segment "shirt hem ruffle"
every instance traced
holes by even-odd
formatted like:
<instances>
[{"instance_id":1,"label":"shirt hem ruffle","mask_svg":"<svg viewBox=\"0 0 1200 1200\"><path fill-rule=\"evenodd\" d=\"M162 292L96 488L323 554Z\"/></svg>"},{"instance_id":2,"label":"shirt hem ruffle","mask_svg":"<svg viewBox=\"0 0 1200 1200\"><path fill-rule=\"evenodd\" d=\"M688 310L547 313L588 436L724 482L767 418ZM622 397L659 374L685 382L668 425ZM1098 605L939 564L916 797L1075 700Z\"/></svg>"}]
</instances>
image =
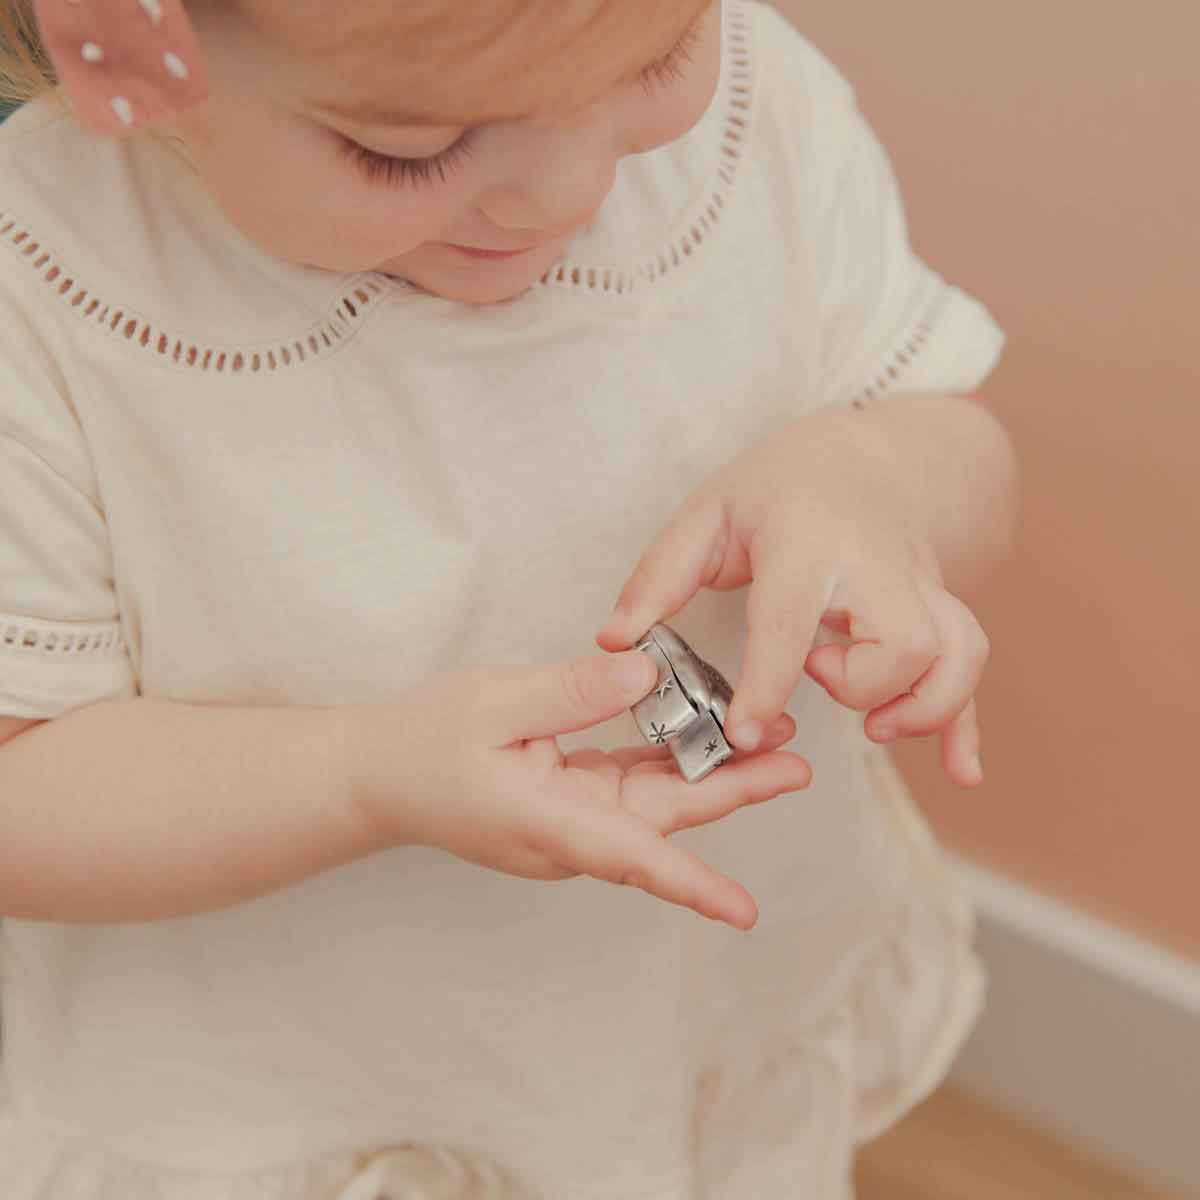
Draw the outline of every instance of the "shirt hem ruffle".
<instances>
[{"instance_id":1,"label":"shirt hem ruffle","mask_svg":"<svg viewBox=\"0 0 1200 1200\"><path fill-rule=\"evenodd\" d=\"M795 1032L810 1051L798 1068L811 1071L824 1110L810 1121L821 1129L796 1130L797 1140L823 1146L827 1154L806 1194L814 1200L844 1200L854 1146L874 1138L932 1092L944 1077L978 1017L985 990L985 974L971 946L974 918L930 831L917 812L902 777L884 748L871 746L864 751L885 811L914 856L916 878L910 899L836 1005L809 1029ZM315 1156L281 1168L235 1173L183 1171L134 1161L19 1110L8 1101L0 1074L0 1193L8 1200L240 1200L375 1200L379 1194L399 1194L436 1200L559 1200L513 1178L501 1167L475 1155L438 1147L397 1144ZM587 1180L571 1193L580 1200L692 1200L691 1185L680 1185L614 1192L612 1181ZM796 1183L794 1172L779 1181Z\"/></svg>"}]
</instances>

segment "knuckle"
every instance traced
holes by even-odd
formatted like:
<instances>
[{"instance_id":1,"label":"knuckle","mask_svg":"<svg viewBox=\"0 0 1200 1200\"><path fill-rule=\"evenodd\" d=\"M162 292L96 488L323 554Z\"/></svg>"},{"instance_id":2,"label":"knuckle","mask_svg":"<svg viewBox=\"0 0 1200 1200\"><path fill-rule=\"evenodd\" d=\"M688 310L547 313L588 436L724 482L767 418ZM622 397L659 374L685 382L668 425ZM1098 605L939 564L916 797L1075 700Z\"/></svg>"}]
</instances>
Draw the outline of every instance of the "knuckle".
<instances>
[{"instance_id":1,"label":"knuckle","mask_svg":"<svg viewBox=\"0 0 1200 1200\"><path fill-rule=\"evenodd\" d=\"M991 652L991 640L986 632L978 622L973 622L970 637L970 650L972 658L980 663L984 663L989 659Z\"/></svg>"},{"instance_id":2,"label":"knuckle","mask_svg":"<svg viewBox=\"0 0 1200 1200\"><path fill-rule=\"evenodd\" d=\"M800 623L803 613L803 608L800 598L788 601L776 602L767 612L765 622L766 632L774 637L785 638L792 634Z\"/></svg>"},{"instance_id":3,"label":"knuckle","mask_svg":"<svg viewBox=\"0 0 1200 1200\"><path fill-rule=\"evenodd\" d=\"M570 710L581 713L589 712L593 706L592 685L589 673L580 662L570 662L560 674L560 682L565 702Z\"/></svg>"},{"instance_id":4,"label":"knuckle","mask_svg":"<svg viewBox=\"0 0 1200 1200\"><path fill-rule=\"evenodd\" d=\"M667 838L691 825L686 808L682 805L669 807L660 814L655 823L656 832L662 837Z\"/></svg>"},{"instance_id":5,"label":"knuckle","mask_svg":"<svg viewBox=\"0 0 1200 1200\"><path fill-rule=\"evenodd\" d=\"M894 698L896 690L889 679L885 679L879 670L874 670L869 673L861 670L856 676L848 676L843 683L835 683L827 689L832 697L852 709L861 711L879 706Z\"/></svg>"},{"instance_id":6,"label":"knuckle","mask_svg":"<svg viewBox=\"0 0 1200 1200\"><path fill-rule=\"evenodd\" d=\"M924 737L932 735L949 723L950 717L946 714L912 717L904 724L909 737Z\"/></svg>"},{"instance_id":7,"label":"knuckle","mask_svg":"<svg viewBox=\"0 0 1200 1200\"><path fill-rule=\"evenodd\" d=\"M933 672L926 672L920 678L913 682L906 693L907 703L911 706L918 702L928 703L931 696L931 687L936 695L937 680Z\"/></svg>"},{"instance_id":8,"label":"knuckle","mask_svg":"<svg viewBox=\"0 0 1200 1200\"><path fill-rule=\"evenodd\" d=\"M891 710L884 723L893 727L901 737L922 737L934 732L939 726L936 715L921 703L915 692L911 692L895 709Z\"/></svg>"},{"instance_id":9,"label":"knuckle","mask_svg":"<svg viewBox=\"0 0 1200 1200\"><path fill-rule=\"evenodd\" d=\"M622 587L617 598L615 609L626 615L632 614L638 606L639 577L646 567L644 561L639 560L634 569L634 574Z\"/></svg>"},{"instance_id":10,"label":"knuckle","mask_svg":"<svg viewBox=\"0 0 1200 1200\"><path fill-rule=\"evenodd\" d=\"M928 664L939 654L940 650L939 640L933 632L928 630L910 631L901 641L900 654L905 661L918 665Z\"/></svg>"}]
</instances>

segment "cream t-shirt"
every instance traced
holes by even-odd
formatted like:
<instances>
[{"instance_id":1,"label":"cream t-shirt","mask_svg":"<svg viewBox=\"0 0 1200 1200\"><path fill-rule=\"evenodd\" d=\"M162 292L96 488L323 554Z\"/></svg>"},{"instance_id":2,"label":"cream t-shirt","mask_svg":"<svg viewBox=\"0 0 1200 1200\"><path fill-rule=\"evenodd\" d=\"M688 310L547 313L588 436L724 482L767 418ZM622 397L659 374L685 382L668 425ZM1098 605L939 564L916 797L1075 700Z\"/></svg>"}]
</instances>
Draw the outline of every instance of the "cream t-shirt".
<instances>
[{"instance_id":1,"label":"cream t-shirt","mask_svg":"<svg viewBox=\"0 0 1200 1200\"><path fill-rule=\"evenodd\" d=\"M913 255L893 174L846 81L813 46L765 5L726 0L723 77L707 115L679 142L622 161L612 193L558 268L513 302L462 306L378 273L338 274L272 260L231 227L179 157L155 141L95 141L45 101L22 108L0 132L0 713L50 718L113 694L139 694L212 705L386 703L438 673L472 664L548 662L586 654L636 559L689 490L746 446L820 406L877 404L899 391L974 392L997 363L1005 338L985 308ZM885 752L866 741L861 719L805 679L788 705L815 776L810 788L673 837L750 888L762 915L750 934L587 876L550 885L498 874L425 847L379 852L235 908L153 923L94 924L5 920L0 1194L11 1200L331 1198L370 1148L433 1144L504 1165L533 1196L580 1200L846 1196L853 1143L880 1130L936 1083L973 1020L982 987L966 911ZM732 679L744 645L744 592L702 592L670 623ZM638 743L631 715L559 740L565 749Z\"/></svg>"}]
</instances>

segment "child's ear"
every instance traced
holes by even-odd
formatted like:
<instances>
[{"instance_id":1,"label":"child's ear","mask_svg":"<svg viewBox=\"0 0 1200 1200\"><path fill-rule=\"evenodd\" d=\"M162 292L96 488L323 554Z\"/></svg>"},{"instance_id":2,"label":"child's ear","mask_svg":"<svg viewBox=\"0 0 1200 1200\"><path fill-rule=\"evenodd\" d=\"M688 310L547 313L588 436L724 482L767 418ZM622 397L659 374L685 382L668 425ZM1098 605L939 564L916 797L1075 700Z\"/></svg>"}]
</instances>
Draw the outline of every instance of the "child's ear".
<instances>
[{"instance_id":1,"label":"child's ear","mask_svg":"<svg viewBox=\"0 0 1200 1200\"><path fill-rule=\"evenodd\" d=\"M206 99L208 91L198 40L181 0L141 0L123 5L110 0L34 0L34 8L43 44L74 112L85 125L101 134L119 137L178 113Z\"/></svg>"}]
</instances>

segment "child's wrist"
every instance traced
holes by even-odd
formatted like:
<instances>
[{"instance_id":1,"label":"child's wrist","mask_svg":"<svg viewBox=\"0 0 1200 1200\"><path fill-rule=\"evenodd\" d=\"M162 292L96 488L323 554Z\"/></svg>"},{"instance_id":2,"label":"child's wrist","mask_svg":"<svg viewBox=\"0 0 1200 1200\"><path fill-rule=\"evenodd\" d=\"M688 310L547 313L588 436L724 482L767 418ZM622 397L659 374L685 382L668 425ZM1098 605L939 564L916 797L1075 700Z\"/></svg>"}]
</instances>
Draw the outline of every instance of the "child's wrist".
<instances>
[{"instance_id":1,"label":"child's wrist","mask_svg":"<svg viewBox=\"0 0 1200 1200\"><path fill-rule=\"evenodd\" d=\"M420 822L413 802L426 792L420 784L423 737L416 735L410 706L402 702L382 704L356 704L339 706L335 711L333 734L342 782L340 791L351 819L358 824L369 853L419 841Z\"/></svg>"}]
</instances>

